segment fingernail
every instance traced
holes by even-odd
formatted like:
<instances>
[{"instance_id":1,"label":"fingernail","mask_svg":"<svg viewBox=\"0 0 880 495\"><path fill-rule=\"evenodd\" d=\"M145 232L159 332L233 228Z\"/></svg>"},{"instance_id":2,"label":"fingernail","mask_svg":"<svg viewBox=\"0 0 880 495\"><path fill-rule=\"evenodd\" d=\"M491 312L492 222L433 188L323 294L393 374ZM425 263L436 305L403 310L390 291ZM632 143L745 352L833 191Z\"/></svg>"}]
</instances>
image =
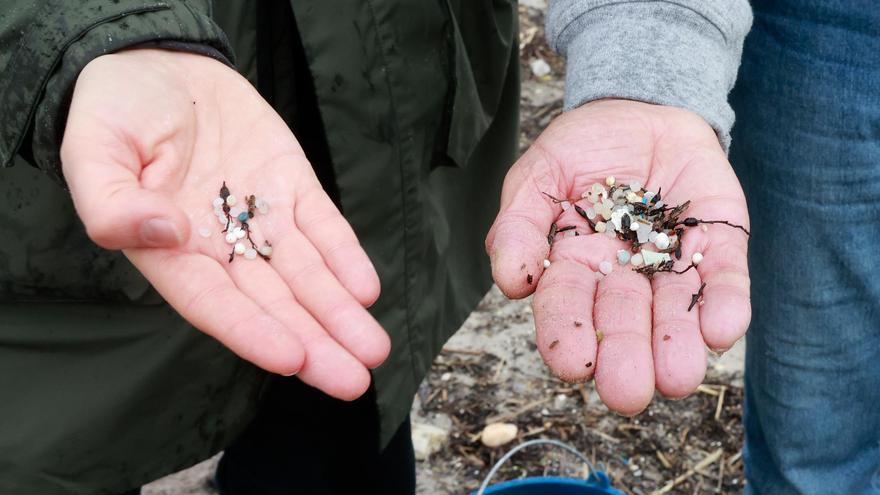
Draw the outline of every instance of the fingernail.
<instances>
[{"instance_id":1,"label":"fingernail","mask_svg":"<svg viewBox=\"0 0 880 495\"><path fill-rule=\"evenodd\" d=\"M180 233L176 226L169 220L162 218L152 218L145 221L141 226L141 240L146 246L153 247L171 246L180 244L182 240Z\"/></svg>"}]
</instances>

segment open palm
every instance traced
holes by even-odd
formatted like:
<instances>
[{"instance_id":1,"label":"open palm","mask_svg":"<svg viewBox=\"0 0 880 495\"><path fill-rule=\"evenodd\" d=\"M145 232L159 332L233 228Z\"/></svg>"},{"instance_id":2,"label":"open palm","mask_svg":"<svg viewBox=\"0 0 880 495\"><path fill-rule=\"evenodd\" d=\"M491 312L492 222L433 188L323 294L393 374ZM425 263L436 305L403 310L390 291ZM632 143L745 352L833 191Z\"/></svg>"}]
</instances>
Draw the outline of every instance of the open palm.
<instances>
[{"instance_id":1,"label":"open palm","mask_svg":"<svg viewBox=\"0 0 880 495\"><path fill-rule=\"evenodd\" d=\"M382 363L389 351L389 337L364 308L377 299L380 281L351 228L322 189L300 147L283 121L246 80L221 63L199 55L153 50L136 50L100 57L88 65L77 81L62 147L63 168L76 208L93 240L104 247L121 250L184 318L246 359L272 372L292 374L336 397L354 399L370 385L368 369ZM224 180L241 205L250 193L267 202L268 211L249 220L255 242L270 241L274 249L270 261L245 259L242 255L229 262L230 247L211 205Z\"/></svg>"},{"instance_id":2,"label":"open palm","mask_svg":"<svg viewBox=\"0 0 880 495\"><path fill-rule=\"evenodd\" d=\"M711 128L700 117L683 110L623 100L597 101L566 113L554 121L512 168L505 179L500 212L486 240L495 281L507 296L517 298L535 293L533 304L539 352L553 372L569 382L595 378L598 394L611 410L635 415L649 404L655 388L668 397L681 397L693 392L706 375L706 346L725 350L744 334L750 320L749 281L746 258L748 238L743 231L722 225L688 228L682 240L682 257L675 269L683 269L696 251L705 257L696 269L682 274L660 273L650 279L614 262L614 270L607 276L596 275L601 261L616 260L616 250L627 248L622 241L595 233L573 208L565 211L548 197L577 198L593 184L613 175L620 182L639 181L649 191L661 190L664 202L674 205L692 201L684 216L727 221L748 227L748 214L742 190ZM559 236L551 249L546 237L553 221L560 226L576 225L579 236ZM687 309L704 281L703 304ZM552 261L545 271L542 260Z\"/></svg>"}]
</instances>

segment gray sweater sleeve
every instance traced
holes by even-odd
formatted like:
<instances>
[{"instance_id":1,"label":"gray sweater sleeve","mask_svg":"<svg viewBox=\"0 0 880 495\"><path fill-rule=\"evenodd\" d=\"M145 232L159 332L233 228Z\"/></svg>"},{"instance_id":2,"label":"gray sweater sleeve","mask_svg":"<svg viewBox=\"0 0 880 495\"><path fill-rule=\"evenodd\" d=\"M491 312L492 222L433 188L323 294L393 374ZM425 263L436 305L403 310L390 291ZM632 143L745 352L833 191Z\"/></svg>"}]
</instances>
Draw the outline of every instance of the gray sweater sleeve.
<instances>
[{"instance_id":1,"label":"gray sweater sleeve","mask_svg":"<svg viewBox=\"0 0 880 495\"><path fill-rule=\"evenodd\" d=\"M551 0L546 23L547 38L553 48L567 58L565 105L566 111L595 99L615 97L686 108L703 117L716 131L725 150L729 145L734 113L727 101L727 96L734 84L741 57L743 40L753 21L748 0Z\"/></svg>"}]
</instances>

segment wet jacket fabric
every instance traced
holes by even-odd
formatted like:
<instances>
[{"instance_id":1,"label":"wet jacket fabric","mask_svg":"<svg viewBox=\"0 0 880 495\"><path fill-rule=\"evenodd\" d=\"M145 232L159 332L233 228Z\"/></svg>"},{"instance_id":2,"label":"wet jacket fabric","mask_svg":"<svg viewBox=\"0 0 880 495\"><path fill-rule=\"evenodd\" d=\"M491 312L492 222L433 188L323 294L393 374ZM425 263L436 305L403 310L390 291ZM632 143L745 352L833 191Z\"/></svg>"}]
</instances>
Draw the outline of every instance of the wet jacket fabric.
<instances>
[{"instance_id":1,"label":"wet jacket fabric","mask_svg":"<svg viewBox=\"0 0 880 495\"><path fill-rule=\"evenodd\" d=\"M95 57L130 47L154 44L216 55L235 64L292 126L297 115L295 76L309 71L329 159L317 172L326 181L380 274L383 294L371 310L392 337L393 349L387 362L373 372L382 439L386 441L408 413L414 392L444 341L456 329L490 285L489 268L481 243L497 208L502 177L515 156L517 112L516 6L512 0L372 0L266 2L190 0L84 0L79 2L7 0L0 9L0 220L0 349L0 493L71 494L118 493L194 463L225 447L247 424L260 402L267 375L182 321L120 253L103 250L89 241L63 186L58 152L71 92L79 71ZM298 32L275 12L292 9ZM302 44L303 61L291 55L294 42Z\"/></svg>"}]
</instances>

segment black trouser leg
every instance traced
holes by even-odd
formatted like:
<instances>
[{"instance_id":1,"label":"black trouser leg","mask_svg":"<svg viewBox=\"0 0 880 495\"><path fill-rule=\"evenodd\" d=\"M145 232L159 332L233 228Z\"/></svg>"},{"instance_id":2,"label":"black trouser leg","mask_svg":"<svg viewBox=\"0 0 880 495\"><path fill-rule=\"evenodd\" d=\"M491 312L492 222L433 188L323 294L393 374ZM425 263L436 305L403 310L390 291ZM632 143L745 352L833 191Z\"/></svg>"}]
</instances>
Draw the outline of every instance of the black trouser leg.
<instances>
[{"instance_id":1,"label":"black trouser leg","mask_svg":"<svg viewBox=\"0 0 880 495\"><path fill-rule=\"evenodd\" d=\"M277 377L272 385L257 417L242 437L226 450L218 468L217 480L221 495L330 495L355 494L410 495L415 493L415 462L408 420L400 427L387 447L379 451L378 418L372 390L358 400L347 402L331 398L293 378Z\"/></svg>"}]
</instances>

